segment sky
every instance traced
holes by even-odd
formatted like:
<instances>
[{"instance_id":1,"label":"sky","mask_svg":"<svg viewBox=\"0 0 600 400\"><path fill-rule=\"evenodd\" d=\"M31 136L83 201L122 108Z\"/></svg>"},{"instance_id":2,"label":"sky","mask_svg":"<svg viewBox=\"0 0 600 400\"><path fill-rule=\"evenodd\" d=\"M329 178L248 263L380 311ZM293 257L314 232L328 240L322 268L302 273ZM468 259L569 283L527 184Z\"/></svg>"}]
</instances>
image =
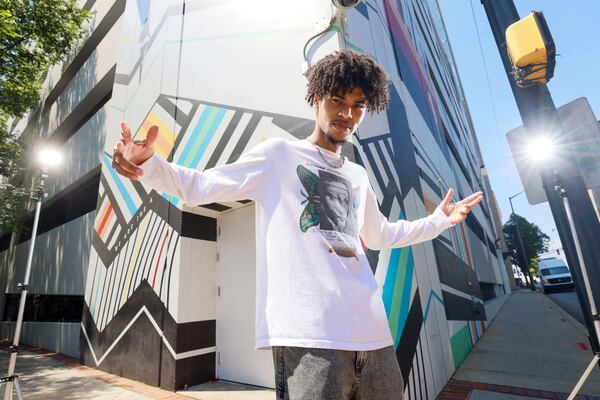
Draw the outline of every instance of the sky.
<instances>
[{"instance_id":1,"label":"sky","mask_svg":"<svg viewBox=\"0 0 600 400\"><path fill-rule=\"evenodd\" d=\"M507 221L511 213L509 197L524 190L505 136L509 131L523 124L506 76L481 0L438 0L440 8L454 56L486 167L501 211L503 223ZM600 119L600 79L593 74L600 70L600 55L594 42L600 35L600 24L596 23L600 15L600 2L593 0L514 0L521 19L533 10L543 12L556 46L556 65L553 79L548 83L548 87L557 108L580 97L586 97L598 119ZM515 212L539 226L551 239L550 249L562 247L548 203L529 205L525 192L512 199Z\"/></svg>"}]
</instances>

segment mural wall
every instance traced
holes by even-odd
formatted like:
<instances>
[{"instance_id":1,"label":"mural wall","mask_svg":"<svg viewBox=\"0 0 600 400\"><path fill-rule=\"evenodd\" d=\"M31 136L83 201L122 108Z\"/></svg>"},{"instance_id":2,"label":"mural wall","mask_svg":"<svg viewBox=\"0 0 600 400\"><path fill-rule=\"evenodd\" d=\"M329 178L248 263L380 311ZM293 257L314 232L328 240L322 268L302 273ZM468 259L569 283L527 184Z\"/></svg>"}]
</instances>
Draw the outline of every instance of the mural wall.
<instances>
[{"instance_id":1,"label":"mural wall","mask_svg":"<svg viewBox=\"0 0 600 400\"><path fill-rule=\"evenodd\" d=\"M468 157L478 157L465 128L463 139L451 137L452 123L467 123L459 119L455 122L443 107L446 100L434 81L432 63L443 64L449 62L441 58L442 51L431 54L435 41L435 28L422 31L431 17L426 2L385 0L364 2L349 17L345 46L372 55L392 75L391 105L387 113L363 124L356 139L359 158L372 175L371 183L379 188L380 209L391 219L414 219L432 212L451 186L459 198L482 189L480 172L475 168L465 174L459 163L467 163ZM503 284L499 258L490 238L495 237L486 204L471 213L466 223L450 229L430 243L391 251L387 254L379 254L376 276L383 285L383 298L406 387L405 397L412 399L434 398L482 334L488 317L479 283L483 281L492 284Z\"/></svg>"},{"instance_id":2,"label":"mural wall","mask_svg":"<svg viewBox=\"0 0 600 400\"><path fill-rule=\"evenodd\" d=\"M221 203L189 208L179 199L122 178L111 167L112 148L119 137L119 120L128 120L136 139L143 139L147 128L154 123L161 129L156 152L171 161L201 170L232 162L265 137L282 137L292 140L304 138L312 132L314 111L306 105L303 49L307 39L327 27L335 10L329 1L237 0L129 0L126 7L108 124L114 128L107 136L87 280L80 350L82 363L171 390L215 378L215 276L216 220L220 213L238 207L245 202ZM344 152L367 169L382 211L390 220L418 218L432 212L450 186L462 197L480 188L469 183L452 153L445 137L448 124L414 36L409 33L415 21L408 9L428 6L420 1L368 0L347 14L346 22L331 29L307 47L308 58L313 61L343 46L370 54L387 70L392 79L390 111L368 118ZM483 271L500 268L495 250L487 246L492 229L482 211L475 211L468 223L449 230L434 241L413 247L368 253L377 280L383 285L383 298L404 379L407 399L435 398L485 328L486 312L478 283ZM462 153L475 153L466 143ZM494 283L502 283L496 275L490 275Z\"/></svg>"}]
</instances>

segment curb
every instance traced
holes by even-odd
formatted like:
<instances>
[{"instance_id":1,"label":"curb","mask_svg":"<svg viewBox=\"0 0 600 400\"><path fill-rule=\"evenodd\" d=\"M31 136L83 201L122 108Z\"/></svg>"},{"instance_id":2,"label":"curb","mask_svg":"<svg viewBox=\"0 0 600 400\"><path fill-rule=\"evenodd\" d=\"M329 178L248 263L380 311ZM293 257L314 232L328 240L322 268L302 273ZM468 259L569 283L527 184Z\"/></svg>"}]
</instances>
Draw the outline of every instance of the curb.
<instances>
[{"instance_id":1,"label":"curb","mask_svg":"<svg viewBox=\"0 0 600 400\"><path fill-rule=\"evenodd\" d=\"M437 400L468 400L472 391L476 389L499 393L523 396L540 399L559 400L566 400L570 394L565 393L546 391L541 390L524 388L507 386L476 382L455 380L451 379L439 395ZM599 396L591 396L579 394L575 398L575 400L600 400Z\"/></svg>"}]
</instances>

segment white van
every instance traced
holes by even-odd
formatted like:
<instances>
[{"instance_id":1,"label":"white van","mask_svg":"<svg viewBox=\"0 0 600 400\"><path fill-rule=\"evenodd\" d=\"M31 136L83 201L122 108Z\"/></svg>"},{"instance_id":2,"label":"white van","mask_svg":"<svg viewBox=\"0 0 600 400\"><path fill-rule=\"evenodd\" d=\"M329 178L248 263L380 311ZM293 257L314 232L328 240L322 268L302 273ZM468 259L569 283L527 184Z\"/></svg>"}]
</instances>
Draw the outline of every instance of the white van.
<instances>
[{"instance_id":1,"label":"white van","mask_svg":"<svg viewBox=\"0 0 600 400\"><path fill-rule=\"evenodd\" d=\"M555 290L564 289L572 290L574 286L570 270L562 259L553 258L544 259L538 260L538 267L540 274L542 289L544 293Z\"/></svg>"}]
</instances>

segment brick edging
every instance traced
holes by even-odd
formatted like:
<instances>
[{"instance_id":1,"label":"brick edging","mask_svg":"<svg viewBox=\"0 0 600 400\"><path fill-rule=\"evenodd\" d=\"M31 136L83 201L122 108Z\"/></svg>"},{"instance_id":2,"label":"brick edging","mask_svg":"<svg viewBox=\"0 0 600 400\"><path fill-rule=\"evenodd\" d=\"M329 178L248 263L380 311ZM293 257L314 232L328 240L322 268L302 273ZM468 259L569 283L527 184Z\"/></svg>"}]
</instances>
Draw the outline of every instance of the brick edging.
<instances>
[{"instance_id":1,"label":"brick edging","mask_svg":"<svg viewBox=\"0 0 600 400\"><path fill-rule=\"evenodd\" d=\"M540 390L483 383L458 380L451 379L447 384L439 395L437 400L468 400L470 396L471 391L475 389L484 390L492 392L525 396L536 398L555 400L566 400L570 394L564 393ZM576 400L599 400L600 397L594 396L589 396L580 394L575 397Z\"/></svg>"}]
</instances>

